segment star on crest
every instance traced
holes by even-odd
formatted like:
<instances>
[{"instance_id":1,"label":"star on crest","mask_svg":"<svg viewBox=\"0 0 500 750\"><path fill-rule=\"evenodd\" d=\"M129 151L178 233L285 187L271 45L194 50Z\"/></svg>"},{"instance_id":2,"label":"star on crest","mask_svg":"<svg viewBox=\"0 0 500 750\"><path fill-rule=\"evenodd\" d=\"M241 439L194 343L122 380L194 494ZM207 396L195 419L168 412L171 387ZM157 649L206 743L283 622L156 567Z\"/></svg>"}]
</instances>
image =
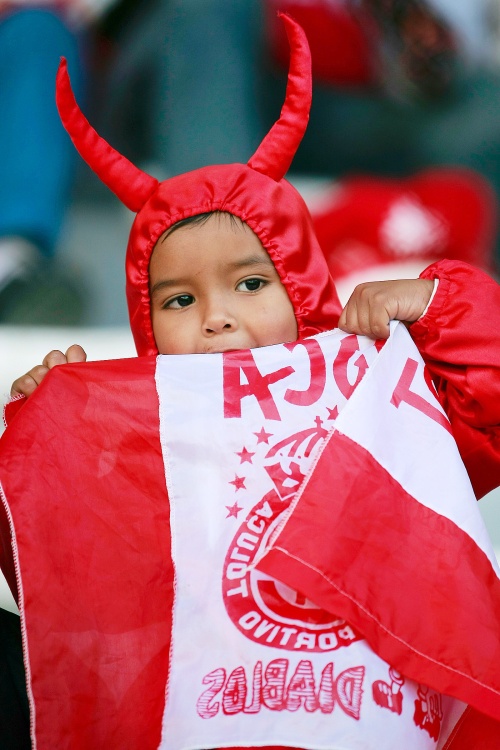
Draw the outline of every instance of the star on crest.
<instances>
[{"instance_id":1,"label":"star on crest","mask_svg":"<svg viewBox=\"0 0 500 750\"><path fill-rule=\"evenodd\" d=\"M327 409L329 413L328 420L334 420L338 417L339 413L338 406L336 406L332 409L331 410L328 406Z\"/></svg>"},{"instance_id":2,"label":"star on crest","mask_svg":"<svg viewBox=\"0 0 500 750\"><path fill-rule=\"evenodd\" d=\"M256 435L258 444L263 443L269 444L269 438L272 437L272 433L267 433L264 427L263 426L259 433L254 433L254 435Z\"/></svg>"},{"instance_id":3,"label":"star on crest","mask_svg":"<svg viewBox=\"0 0 500 750\"><path fill-rule=\"evenodd\" d=\"M233 484L235 487L235 491L237 491L240 489L246 489L244 482L245 482L245 477L239 477L235 474L235 479L229 482L229 484Z\"/></svg>"},{"instance_id":4,"label":"star on crest","mask_svg":"<svg viewBox=\"0 0 500 750\"><path fill-rule=\"evenodd\" d=\"M256 454L247 450L244 446L241 452L236 452L236 453L240 458L240 464L247 462L251 464L252 464L252 457Z\"/></svg>"},{"instance_id":5,"label":"star on crest","mask_svg":"<svg viewBox=\"0 0 500 750\"><path fill-rule=\"evenodd\" d=\"M244 509L238 505L236 501L232 506L225 506L228 511L226 518L228 518L232 517L237 518L239 513Z\"/></svg>"}]
</instances>

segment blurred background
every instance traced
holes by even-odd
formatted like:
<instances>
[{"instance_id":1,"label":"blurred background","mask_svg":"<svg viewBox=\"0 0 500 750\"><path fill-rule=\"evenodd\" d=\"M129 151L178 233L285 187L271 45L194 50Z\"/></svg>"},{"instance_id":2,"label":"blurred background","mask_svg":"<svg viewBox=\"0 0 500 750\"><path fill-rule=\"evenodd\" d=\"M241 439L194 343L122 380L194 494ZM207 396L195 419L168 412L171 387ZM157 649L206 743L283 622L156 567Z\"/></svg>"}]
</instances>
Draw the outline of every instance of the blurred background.
<instances>
[{"instance_id":1,"label":"blurred background","mask_svg":"<svg viewBox=\"0 0 500 750\"><path fill-rule=\"evenodd\" d=\"M312 49L314 88L310 125L288 176L309 202L321 244L344 302L358 281L415 276L432 261L445 257L466 260L496 276L500 252L497 210L500 191L500 0L61 0L0 0L0 388L5 400L13 380L42 360L46 352L80 342L92 359L134 356L124 294L124 254L133 215L105 188L78 157L59 122L54 101L54 79L61 55L67 58L73 87L83 111L102 136L140 167L160 179L211 163L246 162L280 112L286 84L288 46L276 10L288 11L304 26ZM480 503L496 548L500 552L500 494L498 490ZM3 593L0 606L13 607L9 594Z\"/></svg>"}]
</instances>

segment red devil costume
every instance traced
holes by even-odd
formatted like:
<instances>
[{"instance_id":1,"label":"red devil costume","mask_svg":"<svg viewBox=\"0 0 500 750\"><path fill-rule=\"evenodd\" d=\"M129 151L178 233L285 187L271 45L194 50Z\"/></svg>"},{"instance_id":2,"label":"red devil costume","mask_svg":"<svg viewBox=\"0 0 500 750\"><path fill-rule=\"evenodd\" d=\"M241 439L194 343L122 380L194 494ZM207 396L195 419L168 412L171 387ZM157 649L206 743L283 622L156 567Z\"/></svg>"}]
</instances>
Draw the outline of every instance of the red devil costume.
<instances>
[{"instance_id":1,"label":"red devil costume","mask_svg":"<svg viewBox=\"0 0 500 750\"><path fill-rule=\"evenodd\" d=\"M299 194L283 179L307 124L311 93L310 62L307 43L299 26L285 16L292 52L286 100L280 117L248 163L206 167L160 183L137 168L102 140L83 117L72 96L64 64L58 74L57 99L61 117L79 152L99 176L137 216L132 227L127 253L127 292L131 325L139 355L148 359L131 363L125 378L119 364L92 365L75 369L100 388L98 370L113 373L124 392L130 390L138 410L151 407L157 397L150 385L144 383L139 396L136 390L146 371L152 371L157 350L151 327L148 268L153 247L165 230L183 218L215 210L229 212L241 218L256 233L272 260L294 306L300 340L335 327L341 309L307 210ZM437 292L428 313L411 327L412 336L427 362L478 496L499 484L500 425L500 347L491 342L498 341L500 298L498 286L487 276L464 264L443 261L424 271L423 278L440 279ZM161 633L160 622L169 622L173 572L169 562L168 542L152 533L147 542L164 561L160 580L153 580L142 605L152 627L147 644L141 631L142 662L161 655L163 669L144 668L129 689L135 696L149 689L151 713L144 720L143 747L158 747L163 693L168 667L168 637ZM139 434L131 414L122 419L127 438L120 446L119 464L140 476L142 463L159 462L160 450L156 434ZM100 434L98 456L92 457L92 447L80 445L103 482L93 481L93 490L119 494L121 485L106 486L106 439L108 419ZM159 478L157 486L137 487L149 511L157 515L159 528L164 526L167 496ZM5 455L14 467L21 434L16 430L23 419L21 412L4 438ZM6 496L19 491L20 464L2 479ZM121 748L138 746L127 735L126 725L105 746ZM466 741L472 736L494 742L494 721L481 734L467 735L470 712L461 730ZM140 501L132 513L125 512L123 535L130 524L140 523ZM123 618L137 624L137 606L123 601ZM85 728L94 721L93 707L84 705L78 719ZM76 658L68 671L68 692L71 697L70 672L90 669ZM500 710L492 697L488 704L488 714L500 720ZM13 586L13 569L6 544L5 570ZM78 731L72 723L71 747L89 747L77 744ZM388 593L386 617L389 622L395 613ZM100 534L99 522L89 532L88 542L92 548L92 534ZM22 519L17 517L18 541L23 537ZM90 555L87 561L90 568L103 561ZM118 646L109 633L110 656ZM41 624L42 631L52 636L50 623ZM363 607L359 607L359 627L363 631ZM499 687L487 685L487 694L491 697ZM46 669L58 653L47 654ZM438 691L449 681L432 685ZM31 401L35 410L39 393ZM67 367L62 372L70 374L75 368ZM404 672L404 662L394 666ZM474 708L481 708L479 696Z\"/></svg>"},{"instance_id":2,"label":"red devil costume","mask_svg":"<svg viewBox=\"0 0 500 750\"><path fill-rule=\"evenodd\" d=\"M109 188L137 215L131 230L126 260L127 292L131 326L139 356L158 353L151 327L148 266L154 245L164 231L181 219L201 213L217 210L233 213L247 223L256 234L271 257L294 306L300 338L336 327L340 305L313 229L309 213L300 195L284 178L307 126L312 90L309 47L300 27L287 19L287 30L293 47L286 98L280 117L246 165L236 164L207 167L160 182L137 168L102 139L82 115L72 95L64 62L58 76L57 101L62 120L81 155ZM438 292L426 317L411 326L411 333L434 376L442 400L456 430L457 440L479 497L498 485L500 478L496 464L499 447L498 436L494 428L500 423L500 393L497 376L500 354L494 343L498 327L494 321L500 295L497 284L465 264L446 261L429 266L421 278L440 279ZM474 395L471 402L467 396L472 371L474 382ZM476 290L480 284L482 305L478 310Z\"/></svg>"}]
</instances>

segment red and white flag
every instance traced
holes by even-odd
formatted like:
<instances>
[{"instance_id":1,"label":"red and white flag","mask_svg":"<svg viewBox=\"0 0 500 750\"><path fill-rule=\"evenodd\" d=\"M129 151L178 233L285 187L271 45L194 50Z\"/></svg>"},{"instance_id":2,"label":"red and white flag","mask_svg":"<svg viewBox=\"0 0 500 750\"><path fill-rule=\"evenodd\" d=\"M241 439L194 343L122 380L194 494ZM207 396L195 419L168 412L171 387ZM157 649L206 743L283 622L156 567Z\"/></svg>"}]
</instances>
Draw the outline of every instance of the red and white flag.
<instances>
[{"instance_id":1,"label":"red and white flag","mask_svg":"<svg viewBox=\"0 0 500 750\"><path fill-rule=\"evenodd\" d=\"M386 346L335 331L296 343L217 355L174 356L57 367L17 415L2 438L0 475L5 509L3 541L11 532L23 628L34 747L190 750L205 747L280 746L326 749L471 747L471 739L498 737L493 720L478 718L465 703L500 719L500 678L494 673L500 650L498 568L446 418L426 382L423 362L402 325L395 325ZM4 548L5 568L9 575L9 550ZM468 744L458 744L461 731Z\"/></svg>"}]
</instances>

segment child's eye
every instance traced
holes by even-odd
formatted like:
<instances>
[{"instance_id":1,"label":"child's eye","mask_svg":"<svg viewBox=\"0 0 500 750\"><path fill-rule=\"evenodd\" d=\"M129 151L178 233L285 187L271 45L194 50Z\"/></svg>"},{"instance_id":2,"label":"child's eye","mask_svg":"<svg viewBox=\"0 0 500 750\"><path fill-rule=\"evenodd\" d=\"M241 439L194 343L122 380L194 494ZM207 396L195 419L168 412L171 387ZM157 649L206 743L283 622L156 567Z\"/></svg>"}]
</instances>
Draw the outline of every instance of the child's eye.
<instances>
[{"instance_id":1,"label":"child's eye","mask_svg":"<svg viewBox=\"0 0 500 750\"><path fill-rule=\"evenodd\" d=\"M182 294L169 300L164 306L165 309L177 309L186 307L194 303L195 300L193 296L189 294Z\"/></svg>"},{"instance_id":2,"label":"child's eye","mask_svg":"<svg viewBox=\"0 0 500 750\"><path fill-rule=\"evenodd\" d=\"M252 292L257 291L263 287L267 283L263 279L255 278L250 278L244 280L237 285L237 290L241 291L245 291Z\"/></svg>"}]
</instances>

